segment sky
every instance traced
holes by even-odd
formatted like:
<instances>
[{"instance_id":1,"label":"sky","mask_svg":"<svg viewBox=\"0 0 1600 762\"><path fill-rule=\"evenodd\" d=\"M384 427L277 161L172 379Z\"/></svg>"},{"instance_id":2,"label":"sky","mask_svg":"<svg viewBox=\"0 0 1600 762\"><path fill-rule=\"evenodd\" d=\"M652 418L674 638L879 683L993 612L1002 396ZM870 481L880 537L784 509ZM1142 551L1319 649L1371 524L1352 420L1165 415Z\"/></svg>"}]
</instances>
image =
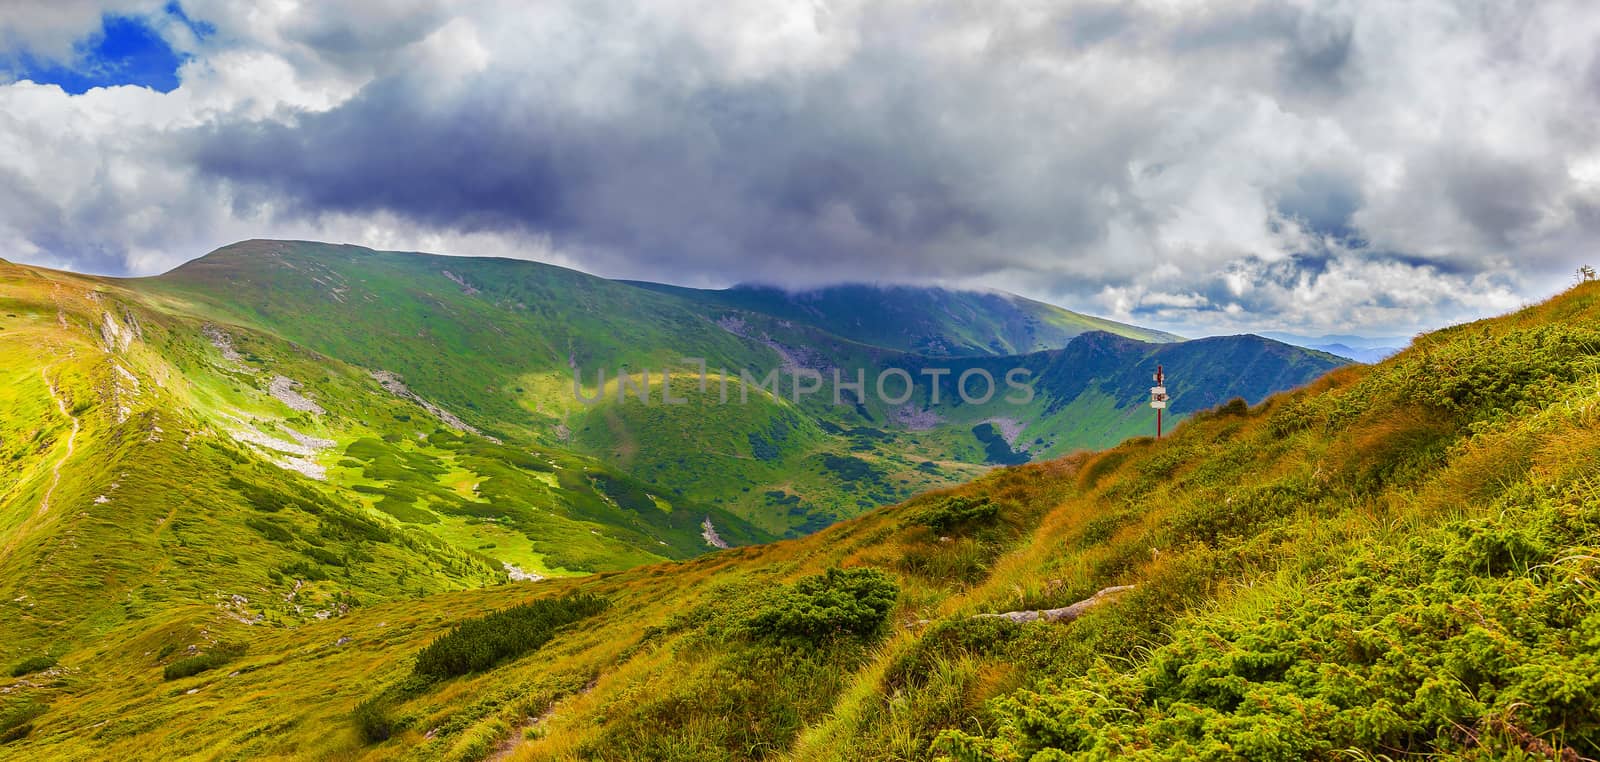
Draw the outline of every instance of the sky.
<instances>
[{"instance_id":1,"label":"sky","mask_svg":"<svg viewBox=\"0 0 1600 762\"><path fill-rule=\"evenodd\" d=\"M1600 264L1600 22L1590 0L1243 0L1029 1L657 0L405 0L317 3L288 0L6 0L0 16L0 259L104 274L152 275L242 238L299 238L441 253L538 259L602 275L714 287L752 281L800 289L849 281L998 288L1108 317L1192 335L1267 330L1398 335L1518 308L1569 286L1578 264Z\"/></svg>"}]
</instances>

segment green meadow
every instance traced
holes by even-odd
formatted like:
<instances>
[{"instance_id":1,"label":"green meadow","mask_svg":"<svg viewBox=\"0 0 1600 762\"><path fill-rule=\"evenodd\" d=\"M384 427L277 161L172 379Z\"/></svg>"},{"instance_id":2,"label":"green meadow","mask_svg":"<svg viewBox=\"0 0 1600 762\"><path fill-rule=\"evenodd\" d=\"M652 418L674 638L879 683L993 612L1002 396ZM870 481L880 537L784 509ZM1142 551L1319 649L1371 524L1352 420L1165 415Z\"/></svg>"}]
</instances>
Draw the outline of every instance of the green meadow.
<instances>
[{"instance_id":1,"label":"green meadow","mask_svg":"<svg viewBox=\"0 0 1600 762\"><path fill-rule=\"evenodd\" d=\"M1056 755L1489 754L1591 749L1587 625L1595 360L1593 287L1508 318L1433 334L1385 365L1364 368L1252 337L1151 344L1111 333L1082 333L1055 350L931 357L728 306L722 297L684 295L522 263L453 259L279 242L247 242L157 279L120 281L0 264L0 543L0 758L577 759L1006 759ZM616 400L586 406L571 395L571 367L670 368L687 356L755 374L790 361L846 367L1030 369L1038 394L1004 414L964 402L953 386L918 389L909 407L871 398L833 405L831 383L809 398L755 391L745 405L724 405L686 372L673 377L682 406ZM1170 438L1144 438L1149 366L1187 380ZM1017 623L976 614L1064 607L1110 587L1133 586L1072 623ZM1306 639L1326 615L1366 633L1347 646ZM1276 739L1305 706L1320 718ZM1507 657L1467 670L1493 644Z\"/></svg>"}]
</instances>

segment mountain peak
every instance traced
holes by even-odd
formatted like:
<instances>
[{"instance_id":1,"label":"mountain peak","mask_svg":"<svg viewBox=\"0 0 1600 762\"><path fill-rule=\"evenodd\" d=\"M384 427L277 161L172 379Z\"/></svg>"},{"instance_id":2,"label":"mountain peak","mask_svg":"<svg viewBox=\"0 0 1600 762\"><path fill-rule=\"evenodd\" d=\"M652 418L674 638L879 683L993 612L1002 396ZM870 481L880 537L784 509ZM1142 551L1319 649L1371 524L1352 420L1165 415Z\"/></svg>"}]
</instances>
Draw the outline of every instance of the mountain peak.
<instances>
[{"instance_id":1,"label":"mountain peak","mask_svg":"<svg viewBox=\"0 0 1600 762\"><path fill-rule=\"evenodd\" d=\"M270 239L258 238L243 240L217 248L196 260L221 259L256 256L281 256L295 254L313 255L333 251L351 254L377 254L376 250L355 244L288 239Z\"/></svg>"}]
</instances>

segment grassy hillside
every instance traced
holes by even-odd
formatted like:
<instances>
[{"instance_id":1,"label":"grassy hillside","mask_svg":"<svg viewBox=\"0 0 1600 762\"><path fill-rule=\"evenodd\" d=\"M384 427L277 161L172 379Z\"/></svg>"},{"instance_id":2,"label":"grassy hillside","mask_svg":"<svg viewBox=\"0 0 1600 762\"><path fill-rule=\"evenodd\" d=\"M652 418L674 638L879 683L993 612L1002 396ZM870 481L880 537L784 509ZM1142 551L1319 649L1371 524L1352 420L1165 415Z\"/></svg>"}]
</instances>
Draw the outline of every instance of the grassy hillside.
<instances>
[{"instance_id":1,"label":"grassy hillside","mask_svg":"<svg viewBox=\"0 0 1600 762\"><path fill-rule=\"evenodd\" d=\"M689 349L716 367L776 367L777 359L770 349L725 331L671 298L570 270L531 262L375 251L359 247L283 241L248 241L226 247L160 277L136 281L134 288L165 296L173 307L264 330L319 352L370 369L397 372L412 389L495 435L529 434L559 440L555 430L563 413L577 406L572 393L572 365L587 371L677 365Z\"/></svg>"},{"instance_id":2,"label":"grassy hillside","mask_svg":"<svg viewBox=\"0 0 1600 762\"><path fill-rule=\"evenodd\" d=\"M163 276L124 283L167 311L245 328L393 379L480 433L515 446L579 453L641 480L650 488L728 511L774 535L799 535L927 489L964 482L988 466L1106 446L1148 429L1140 411L1154 363L1169 357L1195 372L1179 389L1174 418L1239 395L1253 402L1272 391L1303 384L1340 362L1330 356L1238 336L1221 352L1216 345L1144 344L1122 337L1106 352L1086 353L1080 347L1104 344L1098 328L1164 342L1174 338L1003 295L920 289L830 288L801 303L776 292L746 289L711 292L615 282L534 262L438 256L289 241L249 241L229 246ZM685 406L665 406L658 387L648 395L654 405L618 401L615 380L624 374L691 373L685 358L704 358L710 373L759 379L779 370L779 400L728 406L698 396ZM999 380L1014 366L1051 372L1033 405L962 406L953 384L963 369L987 366ZM933 367L951 370L937 399L929 382L906 404L885 404L872 392L835 406L833 375ZM580 371L585 394L601 394L594 379L606 374L605 402L591 409L574 395L574 370ZM795 372L817 372L824 384L810 398L794 399ZM905 338L931 331L949 334L940 346ZM1091 353L1100 365L1077 363Z\"/></svg>"},{"instance_id":3,"label":"grassy hillside","mask_svg":"<svg viewBox=\"0 0 1600 762\"><path fill-rule=\"evenodd\" d=\"M154 406L161 413L198 416L259 458L315 475L364 507L460 547L538 575L613 569L706 550L703 523L709 517L726 543L799 535L922 491L967 481L990 466L1107 445L1148 428L1142 403L1149 366L1188 344L1149 345L1118 338L1108 351L1084 350L1107 342L1088 332L1063 349L1014 357L930 358L852 341L813 326L759 313L707 314L700 303L537 263L406 254L300 242L248 241L221 250L159 278L118 281L18 269L36 279L55 279L88 296L114 295L130 322L168 328L159 344L139 340L128 345L149 367L117 370L134 386L145 371L175 394ZM760 392L754 405L715 405L702 396L683 406L625 402L609 393L593 408L575 398L571 369L608 373L610 391L619 372L688 371L684 357L703 357L713 372L759 377L781 368L776 396ZM1244 341L1231 353L1193 353L1224 358L1243 372L1210 366L1214 383L1196 387L1209 401L1244 394L1249 399L1306 381L1333 365L1309 352L1289 352ZM963 406L953 381L964 369L980 365L1001 379L1014 366L1045 374L1031 405ZM834 405L833 370L860 369L868 379L895 367L919 374L916 395L903 405L846 392L848 404ZM48 296L19 280L5 297L42 314L55 309ZM68 312L84 333L106 331L105 309L89 304ZM815 371L824 381L817 393L797 401L791 391L799 371ZM40 416L49 411L39 389L20 387L14 403ZM1197 408L1194 392L1182 391L1172 412L1177 418ZM950 371L937 393L919 372L941 366ZM14 366L25 376L41 359Z\"/></svg>"},{"instance_id":4,"label":"grassy hillside","mask_svg":"<svg viewBox=\"0 0 1600 762\"><path fill-rule=\"evenodd\" d=\"M707 548L701 524L709 518L729 542L748 543L768 536L717 508L650 494L645 485L596 461L559 450L507 446L452 427L415 401L392 393L366 372L268 335L175 313L116 282L8 265L0 266L0 364L6 376L0 437L0 541L5 561L0 573L8 619L0 659L87 642L120 625L188 605L214 607L253 622L297 622L372 602L505 582L510 572L549 575L585 573L695 555Z\"/></svg>"},{"instance_id":5,"label":"grassy hillside","mask_svg":"<svg viewBox=\"0 0 1600 762\"><path fill-rule=\"evenodd\" d=\"M1600 755L1600 433L1600 284L1590 284L1517 314L1428 334L1383 365L1337 369L1306 389L1195 414L1164 440L1134 439L1106 451L994 471L961 489L929 493L804 538L602 575L456 592L354 608L329 621L247 624L205 605L104 628L94 641L63 645L5 687L1 754L25 758L256 757L366 759L768 759L1355 758L1535 759ZM975 614L1062 607L1114 586L1133 586L1070 623L1019 623ZM167 669L190 646L222 667ZM22 459L45 464L62 451L54 434ZM38 408L38 425L59 433L63 424Z\"/></svg>"}]
</instances>

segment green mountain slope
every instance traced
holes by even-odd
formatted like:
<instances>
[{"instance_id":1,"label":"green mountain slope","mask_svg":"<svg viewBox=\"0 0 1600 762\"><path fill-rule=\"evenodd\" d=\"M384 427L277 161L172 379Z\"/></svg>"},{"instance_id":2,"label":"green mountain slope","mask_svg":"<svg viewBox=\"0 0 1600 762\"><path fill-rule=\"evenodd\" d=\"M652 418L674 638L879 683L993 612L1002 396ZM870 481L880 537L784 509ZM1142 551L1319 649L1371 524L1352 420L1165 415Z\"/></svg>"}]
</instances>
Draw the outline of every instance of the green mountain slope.
<instances>
[{"instance_id":1,"label":"green mountain slope","mask_svg":"<svg viewBox=\"0 0 1600 762\"><path fill-rule=\"evenodd\" d=\"M903 759L1152 758L1568 758L1600 755L1600 551L1600 284L1590 284L1514 315L1428 334L1382 365L1338 369L1305 389L1191 415L1166 439L1135 438L1107 451L997 470L958 490L934 492L794 540L609 574L438 594L354 608L334 619L287 626L245 623L204 605L184 612L186 630L133 619L50 653L56 661L6 685L1 755L68 758L241 757L377 759ZM213 639L243 646L220 652L226 666L168 675L172 654ZM1019 622L977 614L1063 608L1111 589L1071 622ZM41 445L21 457L37 467L60 455L61 422L36 405ZM524 605L479 626L475 618Z\"/></svg>"},{"instance_id":2,"label":"green mountain slope","mask_svg":"<svg viewBox=\"0 0 1600 762\"><path fill-rule=\"evenodd\" d=\"M419 398L397 395L368 372L268 335L208 322L115 282L3 265L0 344L8 379L0 441L0 544L6 555L0 586L14 610L14 650L80 641L119 624L185 605L219 605L250 621L292 621L373 601L505 582L511 573L549 575L591 572L695 555L707 548L701 524L709 518L729 542L746 543L768 537L720 509L658 495L624 473L573 453L529 445L514 448L451 426L448 413Z\"/></svg>"},{"instance_id":3,"label":"green mountain slope","mask_svg":"<svg viewBox=\"0 0 1600 762\"><path fill-rule=\"evenodd\" d=\"M90 301L63 312L62 330L99 334L125 323L163 328L161 344L135 340L123 347L147 364L97 372L127 375L119 384L161 386L175 395L150 404L158 413L194 417L267 463L312 475L366 509L501 565L540 575L603 570L694 554L709 548L707 518L723 543L805 533L924 490L966 481L993 465L1109 444L1142 430L1143 361L1170 350L1125 341L1099 366L1086 366L1068 349L1013 358L927 358L845 339L816 327L757 313L707 315L698 303L537 263L428 256L296 242L252 241L225 248L160 278L118 281L18 268L6 296L34 312L54 309L44 284L83 300L113 299L115 310ZM702 357L712 369L758 377L782 367L776 396L758 392L750 405L724 405L700 395L684 406L623 402L611 394L593 408L574 398L572 370L617 371L678 368L686 356ZM949 376L937 400L927 384L906 404L888 404L871 395L835 406L831 369L858 368L870 378L885 369L925 370L937 362L956 374L987 361L998 378L1014 365L1049 375L1029 406L964 406ZM1280 357L1253 345L1263 364L1206 390L1213 396L1251 395L1301 383L1328 368L1305 353ZM817 394L798 400L790 392L798 369L812 369L826 378ZM40 390L21 388L13 403L50 417Z\"/></svg>"},{"instance_id":4,"label":"green mountain slope","mask_svg":"<svg viewBox=\"0 0 1600 762\"><path fill-rule=\"evenodd\" d=\"M755 313L812 325L833 334L873 346L933 356L1012 355L1060 348L1073 338L1088 331L1103 331L1145 342L1181 341L1176 335L1085 315L1011 294L897 286L844 285L799 292L760 286L742 286L721 290L701 290L632 281L642 288L681 296L709 307Z\"/></svg>"},{"instance_id":5,"label":"green mountain slope","mask_svg":"<svg viewBox=\"0 0 1600 762\"><path fill-rule=\"evenodd\" d=\"M257 330L370 371L398 376L408 389L484 434L506 442L578 452L643 480L657 490L721 508L773 535L798 535L929 488L964 482L987 466L1112 444L1146 429L1139 408L1150 370L1140 363L1167 350L1129 341L1093 367L1076 365L1075 341L1093 339L1095 326L1165 341L1174 337L1080 316L1016 297L925 289L889 289L892 299L871 297L875 290L840 288L821 292L801 309L775 292L746 289L711 292L615 282L537 263L384 252L303 242L247 241L220 250L165 275L126 284L172 311ZM1254 402L1271 391L1303 384L1338 363L1331 356L1240 338L1217 359L1203 389L1182 392L1175 417L1237 395ZM760 379L779 369L778 400L761 394L753 404L730 406L698 394L698 379L680 378L694 398L685 406L665 406L658 387L648 395L652 405L616 398L618 374L688 374L684 358L702 358L711 372ZM981 364L1001 380L1012 367L1052 371L1035 404L964 407L952 384L962 371ZM926 383L907 404L885 404L872 392L835 406L833 370L873 379L887 369L951 369L938 400ZM932 331L997 344L976 356L934 357L902 351L905 336ZM609 379L603 403L590 408L574 395L575 371L590 395L601 372ZM793 373L813 370L824 380L816 394L796 400ZM992 353L1058 343L1068 347L1014 357ZM862 324L886 330L882 336L860 334ZM1078 399L1092 379L1097 394ZM1126 362L1130 374L1104 364Z\"/></svg>"},{"instance_id":6,"label":"green mountain slope","mask_svg":"<svg viewBox=\"0 0 1600 762\"><path fill-rule=\"evenodd\" d=\"M657 367L678 363L689 348L717 366L752 367L776 362L770 350L719 328L671 298L569 270L532 262L375 251L358 247L282 241L249 241L226 247L160 277L136 281L131 287L167 297L175 307L266 331L330 356L371 369L399 373L410 388L492 434L540 436L555 439L561 413L574 407L571 368Z\"/></svg>"}]
</instances>

